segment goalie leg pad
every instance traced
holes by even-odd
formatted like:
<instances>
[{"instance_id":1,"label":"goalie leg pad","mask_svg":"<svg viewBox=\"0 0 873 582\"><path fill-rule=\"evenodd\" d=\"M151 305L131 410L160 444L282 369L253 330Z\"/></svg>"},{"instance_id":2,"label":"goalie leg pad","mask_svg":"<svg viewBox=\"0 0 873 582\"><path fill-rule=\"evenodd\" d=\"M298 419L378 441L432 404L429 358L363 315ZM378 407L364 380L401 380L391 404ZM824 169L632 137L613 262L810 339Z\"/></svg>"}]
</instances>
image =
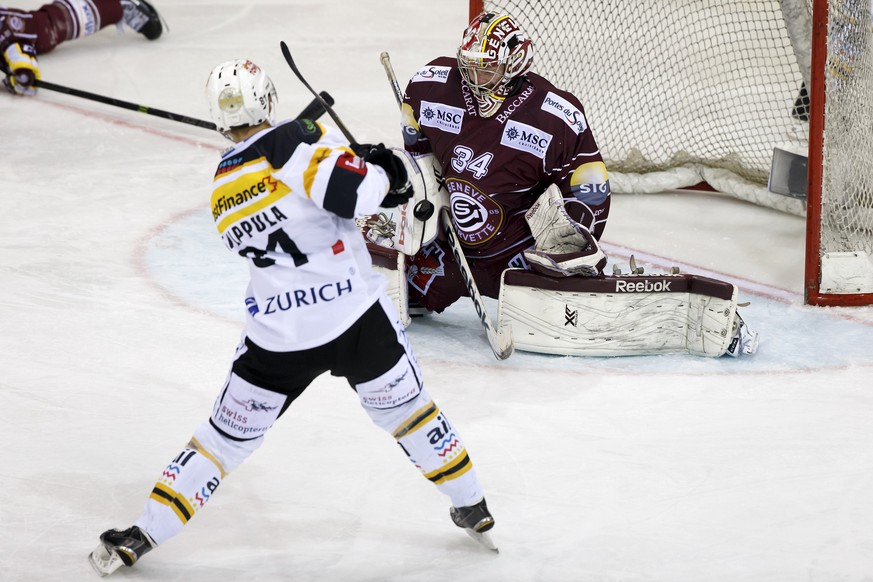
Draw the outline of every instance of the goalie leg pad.
<instances>
[{"instance_id":1,"label":"goalie leg pad","mask_svg":"<svg viewBox=\"0 0 873 582\"><path fill-rule=\"evenodd\" d=\"M517 350L542 353L585 356L618 356L681 353L715 357L725 354L733 338L737 304L737 287L730 283L693 275L647 275L553 278L522 270L506 270L502 277L499 304L499 327L511 326Z\"/></svg>"},{"instance_id":2,"label":"goalie leg pad","mask_svg":"<svg viewBox=\"0 0 873 582\"><path fill-rule=\"evenodd\" d=\"M374 271L383 275L387 279L386 294L393 304L402 325L407 328L411 321L409 312L408 299L408 292L406 280L406 255L395 250L368 242L367 247L371 257Z\"/></svg>"}]
</instances>

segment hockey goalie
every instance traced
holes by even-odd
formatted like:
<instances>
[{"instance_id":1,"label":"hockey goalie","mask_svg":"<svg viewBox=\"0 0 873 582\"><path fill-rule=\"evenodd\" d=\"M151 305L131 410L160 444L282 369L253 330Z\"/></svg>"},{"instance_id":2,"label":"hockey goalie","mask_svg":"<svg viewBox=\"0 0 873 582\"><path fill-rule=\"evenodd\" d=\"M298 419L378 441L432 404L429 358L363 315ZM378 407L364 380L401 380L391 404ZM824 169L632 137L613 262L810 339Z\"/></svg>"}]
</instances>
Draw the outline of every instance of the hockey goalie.
<instances>
[{"instance_id":1,"label":"hockey goalie","mask_svg":"<svg viewBox=\"0 0 873 582\"><path fill-rule=\"evenodd\" d=\"M607 260L596 239L565 212L561 191L554 185L549 187L525 215L536 243L522 252L526 266L502 271L497 296L499 311L498 328L512 333L515 349L538 353L584 356L618 356L684 353L707 357L751 355L757 350L758 334L748 328L738 312L738 289L733 283L696 275L678 273L646 274L631 261L631 273L607 276L602 272ZM446 226L439 223L440 213L421 210L450 206L449 196L434 176L439 170L427 172L420 167L434 164L432 155L414 159L407 158L416 194L409 204L379 213L360 223L376 268L389 279L389 292L406 326L409 322L408 289L422 273L408 268L408 258L432 247ZM446 262L434 261L433 271L425 276L445 276Z\"/></svg>"},{"instance_id":2,"label":"hockey goalie","mask_svg":"<svg viewBox=\"0 0 873 582\"><path fill-rule=\"evenodd\" d=\"M758 336L748 330L737 313L737 288L726 282L685 274L644 275L637 269L626 275L605 275L607 260L598 243L608 220L611 196L608 172L579 98L532 72L534 43L511 15L485 11L470 22L455 56L438 57L416 72L400 97L404 147L415 190L414 199L404 207L369 218L363 226L374 261L390 279L390 295L404 315L409 304L437 314L463 296L471 297L498 360L508 356L512 348L542 353L602 356L685 352L706 356L755 352ZM498 324L493 326L479 295L498 299Z\"/></svg>"}]
</instances>

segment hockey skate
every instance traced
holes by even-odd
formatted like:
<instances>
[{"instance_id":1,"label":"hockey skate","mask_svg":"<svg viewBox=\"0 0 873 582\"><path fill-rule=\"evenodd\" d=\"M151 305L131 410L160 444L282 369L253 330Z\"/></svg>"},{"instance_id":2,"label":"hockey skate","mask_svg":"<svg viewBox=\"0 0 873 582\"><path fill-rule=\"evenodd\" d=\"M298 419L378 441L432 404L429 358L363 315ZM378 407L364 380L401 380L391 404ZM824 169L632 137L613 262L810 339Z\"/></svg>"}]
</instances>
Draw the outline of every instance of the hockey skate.
<instances>
[{"instance_id":1,"label":"hockey skate","mask_svg":"<svg viewBox=\"0 0 873 582\"><path fill-rule=\"evenodd\" d=\"M101 576L110 575L123 565L130 567L140 558L155 547L155 543L145 531L135 526L122 530L112 529L100 534L100 544L89 556L90 563Z\"/></svg>"},{"instance_id":2,"label":"hockey skate","mask_svg":"<svg viewBox=\"0 0 873 582\"><path fill-rule=\"evenodd\" d=\"M149 40L155 40L161 36L163 31L163 26L160 16L157 11L150 3L145 0L121 0L121 4L123 9L123 22L132 29L137 32L144 35Z\"/></svg>"},{"instance_id":3,"label":"hockey skate","mask_svg":"<svg viewBox=\"0 0 873 582\"><path fill-rule=\"evenodd\" d=\"M457 508L454 507L450 508L450 516L453 522L459 527L463 528L470 537L488 549L497 552L499 551L488 532L494 525L494 519L487 507L484 497L480 502L472 506Z\"/></svg>"}]
</instances>

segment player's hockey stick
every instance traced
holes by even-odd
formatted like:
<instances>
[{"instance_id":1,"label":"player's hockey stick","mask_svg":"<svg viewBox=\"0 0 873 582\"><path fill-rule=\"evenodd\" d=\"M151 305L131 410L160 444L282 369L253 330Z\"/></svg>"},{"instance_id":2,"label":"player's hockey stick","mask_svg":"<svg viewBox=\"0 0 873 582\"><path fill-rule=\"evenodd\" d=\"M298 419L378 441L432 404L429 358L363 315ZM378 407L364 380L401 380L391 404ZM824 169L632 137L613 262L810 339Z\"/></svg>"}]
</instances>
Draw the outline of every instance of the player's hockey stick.
<instances>
[{"instance_id":1,"label":"player's hockey stick","mask_svg":"<svg viewBox=\"0 0 873 582\"><path fill-rule=\"evenodd\" d=\"M283 55L287 63L297 77L301 82L314 96L322 105L325 110L340 130L349 141L354 150L358 144L352 135L332 108L330 104L324 101L320 96L309 84L302 75L294 62L289 49L287 45L284 41L280 41L280 47Z\"/></svg>"},{"instance_id":2,"label":"player's hockey stick","mask_svg":"<svg viewBox=\"0 0 873 582\"><path fill-rule=\"evenodd\" d=\"M216 127L214 123L182 115L97 94L56 84L41 80L37 80L35 84L40 88L74 96L110 105L155 116L174 121L200 127L215 131ZM297 117L300 118L317 119L325 112L324 103L333 104L334 100L328 93L323 91L319 94L320 99L313 99Z\"/></svg>"},{"instance_id":3,"label":"player's hockey stick","mask_svg":"<svg viewBox=\"0 0 873 582\"><path fill-rule=\"evenodd\" d=\"M493 353L498 360L503 360L507 358L513 353L514 347L511 331L509 328L504 332L497 330L493 324L487 312L484 302L473 277L470 268L458 239L450 213L448 209L442 208L442 217L448 242L467 288L468 293L474 304L476 312L485 331ZM402 93L387 52L383 52L380 57L383 67L390 82L398 105L402 106Z\"/></svg>"}]
</instances>

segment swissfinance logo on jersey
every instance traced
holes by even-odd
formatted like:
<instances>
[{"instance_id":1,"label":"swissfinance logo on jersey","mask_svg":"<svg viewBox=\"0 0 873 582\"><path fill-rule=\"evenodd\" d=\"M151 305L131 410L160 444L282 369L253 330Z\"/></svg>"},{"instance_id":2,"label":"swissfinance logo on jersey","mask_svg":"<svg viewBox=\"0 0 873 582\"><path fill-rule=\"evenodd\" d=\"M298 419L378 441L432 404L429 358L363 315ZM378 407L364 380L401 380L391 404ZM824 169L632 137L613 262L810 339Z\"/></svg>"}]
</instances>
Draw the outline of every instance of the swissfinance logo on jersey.
<instances>
[{"instance_id":1,"label":"swissfinance logo on jersey","mask_svg":"<svg viewBox=\"0 0 873 582\"><path fill-rule=\"evenodd\" d=\"M548 92L541 107L542 110L560 118L572 128L577 135L583 132L588 128L586 120L582 112L568 101L552 92Z\"/></svg>"},{"instance_id":2,"label":"swissfinance logo on jersey","mask_svg":"<svg viewBox=\"0 0 873 582\"><path fill-rule=\"evenodd\" d=\"M411 80L412 83L419 82L433 82L446 83L452 67L436 66L427 66L417 71Z\"/></svg>"},{"instance_id":3,"label":"swissfinance logo on jersey","mask_svg":"<svg viewBox=\"0 0 873 582\"><path fill-rule=\"evenodd\" d=\"M532 126L514 121L508 121L502 134L500 144L514 149L530 153L542 159L545 157L546 152L553 137L552 134L543 131Z\"/></svg>"},{"instance_id":4,"label":"swissfinance logo on jersey","mask_svg":"<svg viewBox=\"0 0 873 582\"><path fill-rule=\"evenodd\" d=\"M434 103L422 100L420 108L420 114L419 125L433 127L454 134L459 134L461 129L465 112L460 108L454 107L441 103Z\"/></svg>"}]
</instances>

